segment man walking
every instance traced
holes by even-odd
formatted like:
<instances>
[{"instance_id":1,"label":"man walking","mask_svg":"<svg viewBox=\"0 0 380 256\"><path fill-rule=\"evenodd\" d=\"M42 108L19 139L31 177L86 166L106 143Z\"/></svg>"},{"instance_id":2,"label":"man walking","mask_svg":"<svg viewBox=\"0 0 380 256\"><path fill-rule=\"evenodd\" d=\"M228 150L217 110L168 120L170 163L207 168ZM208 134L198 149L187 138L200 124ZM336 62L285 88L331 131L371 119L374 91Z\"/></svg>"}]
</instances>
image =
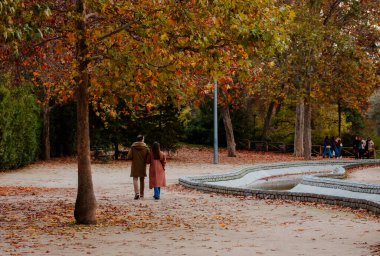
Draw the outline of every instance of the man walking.
<instances>
[{"instance_id":1,"label":"man walking","mask_svg":"<svg viewBox=\"0 0 380 256\"><path fill-rule=\"evenodd\" d=\"M149 155L149 150L147 146L144 142L144 135L137 135L137 141L133 143L129 152L128 151L127 159L132 160L131 171L130 177L133 177L133 182L135 195L134 199L137 200L144 197L144 178L147 176L146 171L146 166L147 158ZM139 178L140 180L140 190L139 187Z\"/></svg>"}]
</instances>

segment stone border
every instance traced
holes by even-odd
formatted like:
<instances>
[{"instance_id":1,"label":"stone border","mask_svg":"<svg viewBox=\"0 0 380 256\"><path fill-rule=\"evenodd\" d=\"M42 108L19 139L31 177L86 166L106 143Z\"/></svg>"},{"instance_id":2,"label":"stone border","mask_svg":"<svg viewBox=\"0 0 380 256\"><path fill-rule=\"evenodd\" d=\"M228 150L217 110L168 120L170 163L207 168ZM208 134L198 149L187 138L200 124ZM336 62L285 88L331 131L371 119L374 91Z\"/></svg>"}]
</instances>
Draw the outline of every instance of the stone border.
<instances>
[{"instance_id":1,"label":"stone border","mask_svg":"<svg viewBox=\"0 0 380 256\"><path fill-rule=\"evenodd\" d=\"M323 203L349 207L366 209L376 214L380 215L380 203L363 199L308 193L304 193L288 191L271 190L230 187L206 183L207 182L213 182L230 180L240 178L251 172L279 168L299 167L306 166L335 165L339 165L332 173L326 174L303 177L301 184L322 187L332 188L364 193L375 194L380 194L380 185L359 183L348 181L337 180L331 178L342 178L346 176L346 170L362 166L380 165L380 160L341 160L339 161L290 162L270 164L263 164L252 166L244 167L229 173L216 175L208 175L192 177L187 176L179 178L179 183L187 187L207 192L221 193L233 195L246 196L253 196L260 199L276 199L291 200L305 202Z\"/></svg>"},{"instance_id":2,"label":"stone border","mask_svg":"<svg viewBox=\"0 0 380 256\"><path fill-rule=\"evenodd\" d=\"M371 194L380 194L380 185L372 184L362 183L347 181L340 181L335 179L323 178L316 177L312 176L306 176L308 177L303 177L303 178L300 183L301 184L305 185L321 187L337 189L345 190L355 192Z\"/></svg>"}]
</instances>

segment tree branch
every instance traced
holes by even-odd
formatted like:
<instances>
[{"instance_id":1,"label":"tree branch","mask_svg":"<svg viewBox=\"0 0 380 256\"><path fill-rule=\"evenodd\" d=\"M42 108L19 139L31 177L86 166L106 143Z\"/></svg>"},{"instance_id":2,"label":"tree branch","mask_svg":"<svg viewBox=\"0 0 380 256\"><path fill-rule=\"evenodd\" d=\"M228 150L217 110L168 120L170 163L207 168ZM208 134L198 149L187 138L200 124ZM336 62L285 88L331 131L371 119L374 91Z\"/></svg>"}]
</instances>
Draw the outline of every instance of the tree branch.
<instances>
[{"instance_id":1,"label":"tree branch","mask_svg":"<svg viewBox=\"0 0 380 256\"><path fill-rule=\"evenodd\" d=\"M325 25L326 26L334 11L339 5L342 1L343 0L335 0L330 6L329 10L324 20L323 25Z\"/></svg>"},{"instance_id":2,"label":"tree branch","mask_svg":"<svg viewBox=\"0 0 380 256\"><path fill-rule=\"evenodd\" d=\"M90 13L85 16L86 21L91 18L94 17L98 17L98 13Z\"/></svg>"},{"instance_id":3,"label":"tree branch","mask_svg":"<svg viewBox=\"0 0 380 256\"><path fill-rule=\"evenodd\" d=\"M177 50L180 50L185 51L187 50L190 51L199 53L202 48L195 48L191 46L186 46L182 47L176 47ZM209 50L214 49L221 48L227 45L228 44L222 43L224 44L216 45L212 45L208 46L205 48L202 49Z\"/></svg>"},{"instance_id":4,"label":"tree branch","mask_svg":"<svg viewBox=\"0 0 380 256\"><path fill-rule=\"evenodd\" d=\"M137 20L129 22L128 23L116 29L115 30L105 34L105 35L102 36L97 39L98 43L99 42L107 38L124 30L128 28L132 25L137 23L139 21Z\"/></svg>"},{"instance_id":5,"label":"tree branch","mask_svg":"<svg viewBox=\"0 0 380 256\"><path fill-rule=\"evenodd\" d=\"M55 37L49 38L39 43L34 45L34 47L40 46L47 43L51 41L61 39L66 37L64 36L57 36Z\"/></svg>"}]
</instances>

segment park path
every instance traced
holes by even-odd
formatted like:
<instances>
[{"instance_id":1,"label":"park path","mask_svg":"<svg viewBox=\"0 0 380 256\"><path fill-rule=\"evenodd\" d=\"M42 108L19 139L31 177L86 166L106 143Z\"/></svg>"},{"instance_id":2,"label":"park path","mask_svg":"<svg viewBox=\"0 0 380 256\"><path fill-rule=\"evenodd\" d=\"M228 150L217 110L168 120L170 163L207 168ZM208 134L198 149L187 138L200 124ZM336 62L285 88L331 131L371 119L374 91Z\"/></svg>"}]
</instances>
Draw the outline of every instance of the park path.
<instances>
[{"instance_id":1,"label":"park path","mask_svg":"<svg viewBox=\"0 0 380 256\"><path fill-rule=\"evenodd\" d=\"M15 186L49 188L58 189L50 192L27 194L13 194L6 196L0 196L0 236L7 239L0 239L0 255L150 255L158 252L167 255L351 255L372 255L371 250L380 243L380 222L378 217L366 213L345 208L290 202L255 199L204 193L186 189L176 184L180 176L201 175L228 172L244 164L252 164L253 161L242 158L217 165L199 162L174 159L168 160L167 178L169 186L162 192L162 200L156 201L148 195L153 192L146 190L146 199L133 201L133 188L129 172L130 162L121 161L110 164L93 164L94 186L100 209L99 218L127 219L136 226L131 227L120 224L79 228L74 225L45 227L43 221L45 217L33 218L45 209L51 207L70 220L75 196L76 180L77 174L75 161L71 159L40 162L16 171L0 173L0 187ZM363 175L357 174L353 179L363 179ZM68 208L68 212L61 212L63 205ZM33 228L33 236L25 231ZM12 231L4 227L12 227ZM256 158L263 159L263 155ZM285 161L279 157L278 161ZM14 224L17 219L20 223Z\"/></svg>"}]
</instances>

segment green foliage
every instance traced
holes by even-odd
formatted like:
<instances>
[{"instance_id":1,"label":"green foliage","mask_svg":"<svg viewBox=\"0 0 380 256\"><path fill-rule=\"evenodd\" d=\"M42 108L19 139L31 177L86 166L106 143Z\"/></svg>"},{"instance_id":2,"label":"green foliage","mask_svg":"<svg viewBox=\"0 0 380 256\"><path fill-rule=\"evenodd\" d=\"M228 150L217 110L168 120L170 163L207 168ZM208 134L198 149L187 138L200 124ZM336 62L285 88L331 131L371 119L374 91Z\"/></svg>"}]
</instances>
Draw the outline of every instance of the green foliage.
<instances>
[{"instance_id":1,"label":"green foliage","mask_svg":"<svg viewBox=\"0 0 380 256\"><path fill-rule=\"evenodd\" d=\"M371 137L375 144L376 151L377 150L379 150L380 148L380 136L375 136ZM378 158L380 157L378 154L377 158Z\"/></svg>"},{"instance_id":2,"label":"green foliage","mask_svg":"<svg viewBox=\"0 0 380 256\"><path fill-rule=\"evenodd\" d=\"M31 94L30 87L26 85L23 85L17 88L9 88L6 82L3 79L0 83L0 169L13 169L27 164L33 161L37 158L39 151L39 135L40 131L39 114L39 109L36 103L35 97Z\"/></svg>"},{"instance_id":3,"label":"green foliage","mask_svg":"<svg viewBox=\"0 0 380 256\"><path fill-rule=\"evenodd\" d=\"M94 110L90 110L90 132L91 148L98 148L107 149L111 150L115 144L124 144L123 141L124 136L122 126L124 125L123 120L119 118L115 119L110 118L105 125L103 120L95 114Z\"/></svg>"},{"instance_id":4,"label":"green foliage","mask_svg":"<svg viewBox=\"0 0 380 256\"><path fill-rule=\"evenodd\" d=\"M0 11L1 19L0 32L2 32L0 39L0 41L4 40L5 41L20 40L26 37L30 37L34 35L41 38L43 37L42 31L35 27L37 19L49 17L51 16L51 11L47 5L35 4L29 5L25 5L24 1L14 0L9 1L0 1Z\"/></svg>"},{"instance_id":5,"label":"green foliage","mask_svg":"<svg viewBox=\"0 0 380 256\"><path fill-rule=\"evenodd\" d=\"M271 123L270 129L268 133L268 140L274 142L281 142L287 144L293 144L294 130L294 118L295 114L292 108L286 107L282 107L280 111L273 117L273 121Z\"/></svg>"},{"instance_id":6,"label":"green foliage","mask_svg":"<svg viewBox=\"0 0 380 256\"><path fill-rule=\"evenodd\" d=\"M138 134L143 134L145 137L145 142L150 145L155 141L159 142L162 149L172 152L175 152L183 136L183 121L180 116L181 111L169 103L164 105L154 107L148 111L147 109L141 108L138 110L131 111L126 115L108 119L106 125L105 125L103 120L92 111L90 115L90 127L91 147L97 147L109 149L113 148L116 145L123 145L128 148L135 141Z\"/></svg>"},{"instance_id":7,"label":"green foliage","mask_svg":"<svg viewBox=\"0 0 380 256\"><path fill-rule=\"evenodd\" d=\"M183 135L183 127L182 123L179 118L180 112L177 108L175 108L171 104L160 106L155 110L152 110L152 112L144 118L135 120L132 124L133 131L137 128L146 136L146 142L151 145L154 141L158 141L160 144L162 149L166 150L170 152L175 152L178 148L178 142L182 139ZM137 133L134 133L134 138Z\"/></svg>"},{"instance_id":8,"label":"green foliage","mask_svg":"<svg viewBox=\"0 0 380 256\"><path fill-rule=\"evenodd\" d=\"M245 147L247 140L260 140L260 136L263 128L263 122L266 112L266 106L262 106L260 101L256 101L247 106L231 111L231 117L234 128L235 141L238 147ZM187 116L187 124L185 127L185 142L204 145L213 145L213 114L211 101L209 101L192 110ZM337 106L326 104L321 104L313 110L312 121L312 143L317 145L322 143L325 136L338 136L338 117ZM294 134L294 107L290 104L283 104L278 112L276 112L272 118L270 127L267 136L267 141L289 144L293 144ZM353 134L351 130L351 121L354 115L345 111L342 115L342 134L346 134L344 140L346 146L350 145ZM226 145L224 128L221 119L219 122L219 143L222 147ZM360 127L357 134L371 137L372 133L366 132ZM356 120L363 122L362 117L359 113L354 111ZM255 119L253 113L257 113Z\"/></svg>"},{"instance_id":9,"label":"green foliage","mask_svg":"<svg viewBox=\"0 0 380 256\"><path fill-rule=\"evenodd\" d=\"M212 100L208 100L198 108L194 108L188 113L186 125L184 130L185 138L185 142L193 144L206 145L213 145L213 115ZM255 117L250 106L246 106L241 108L232 110L230 114L234 129L234 133L235 141L238 147L245 147L247 144L247 140L254 140L256 132L256 139L259 133L257 123L259 117ZM225 132L222 118L219 115L218 120L218 128L219 146L225 147L226 143ZM219 109L217 113L221 113Z\"/></svg>"},{"instance_id":10,"label":"green foliage","mask_svg":"<svg viewBox=\"0 0 380 256\"><path fill-rule=\"evenodd\" d=\"M192 144L211 145L213 144L213 113L211 101L203 103L198 109L194 109L189 113L187 117L189 121L185 127L185 141ZM220 123L219 126L220 128Z\"/></svg>"},{"instance_id":11,"label":"green foliage","mask_svg":"<svg viewBox=\"0 0 380 256\"><path fill-rule=\"evenodd\" d=\"M352 126L351 125L352 132L353 134L357 134L361 132L359 131L365 127L364 122L363 116L356 110L354 109L344 109L344 111L346 115L346 120L347 122L351 122Z\"/></svg>"},{"instance_id":12,"label":"green foliage","mask_svg":"<svg viewBox=\"0 0 380 256\"><path fill-rule=\"evenodd\" d=\"M255 140L255 135L257 139L259 135L259 134L256 123L256 119L258 118L254 117L254 113L251 109L247 109L246 107L243 108L235 109L231 111L230 116L231 114L231 119L234 126L234 136L236 137L236 141L237 147L244 147L247 145L247 141L250 140ZM224 128L223 131L224 133Z\"/></svg>"}]
</instances>

